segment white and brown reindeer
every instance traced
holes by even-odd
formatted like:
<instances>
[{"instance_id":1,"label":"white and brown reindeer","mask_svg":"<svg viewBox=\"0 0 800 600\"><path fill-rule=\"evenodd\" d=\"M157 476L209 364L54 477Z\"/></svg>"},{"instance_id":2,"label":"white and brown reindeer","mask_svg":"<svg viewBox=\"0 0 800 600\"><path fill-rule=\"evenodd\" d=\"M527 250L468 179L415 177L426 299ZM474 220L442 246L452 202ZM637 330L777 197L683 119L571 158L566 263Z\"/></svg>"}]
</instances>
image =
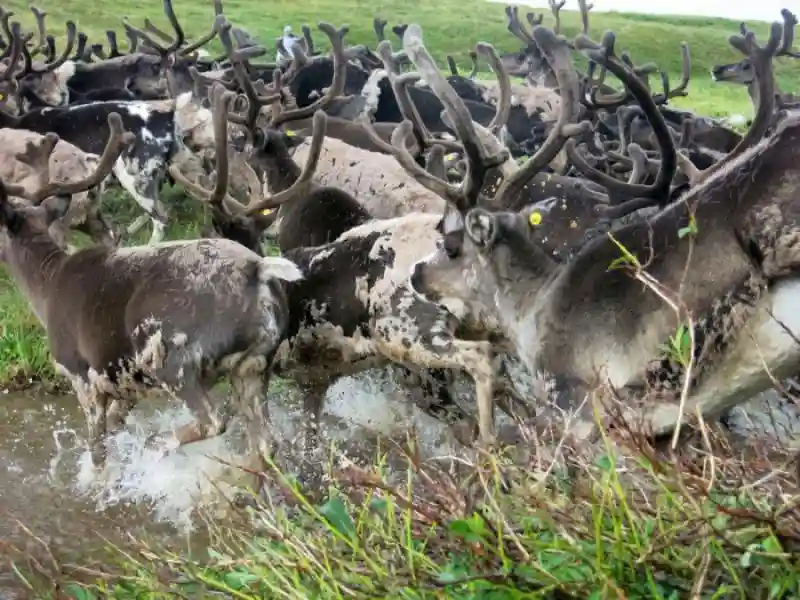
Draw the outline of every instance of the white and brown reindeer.
<instances>
[{"instance_id":1,"label":"white and brown reindeer","mask_svg":"<svg viewBox=\"0 0 800 600\"><path fill-rule=\"evenodd\" d=\"M617 389L637 389L646 382L648 369L662 365L663 345L688 316L705 325L696 329L694 377L686 385L688 400L682 404L673 392L644 407L629 406L637 417L645 417L645 428L657 434L670 432L686 414L715 415L771 386L773 381L794 374L800 365L799 325L796 308L800 285L797 278L798 208L800 181L800 113L784 113L766 138L775 105L771 61L779 46L781 24L773 23L769 42L761 49L751 32L730 42L751 58L758 77L760 103L752 128L733 152L704 173L693 173L693 187L674 203L651 217L590 241L570 262L559 264L531 239L530 208L515 212L491 212L477 206L478 197L450 196L452 218L444 220L452 242L413 267L410 280L413 290L445 305L454 304L464 313L473 315L509 338L530 370L551 375L561 398L573 409L581 404L587 391L603 378ZM666 186L649 203L665 203L678 158L673 139L644 83L613 52L614 34L607 33L601 46L580 35L574 44L624 82L647 116L661 149L660 166ZM420 27L411 25L403 41L409 57L444 102L451 119L458 122L461 141L478 149L469 157L470 167L485 171L483 154L471 121L424 48ZM559 73L563 109L571 104L564 94L578 88L567 41L543 27L534 27L533 35ZM623 256L621 247L644 264L658 294L623 268L609 269ZM574 115L563 113L559 126L544 146L562 147L575 129ZM522 169L532 176L544 163L535 156ZM496 194L501 203L511 187L507 181ZM681 229L697 224L691 236Z\"/></svg>"},{"instance_id":2,"label":"white and brown reindeer","mask_svg":"<svg viewBox=\"0 0 800 600\"><path fill-rule=\"evenodd\" d=\"M488 340L462 341L452 337L459 321L436 304L420 300L407 286L407 273L411 265L436 249L440 235L440 214L411 213L393 219L371 219L351 196L344 191L312 181L324 138L325 114L318 110L314 116L314 129L309 157L300 173L297 164L273 199L254 196L248 206L238 208L223 191L213 192L192 184L173 168L173 177L199 198L214 203L220 232L233 238L232 230L268 207L282 205L292 214L298 214L296 237L304 235L300 228L336 228L339 224L318 219L330 204L361 215L362 223L345 228L331 242L316 246L282 248L284 255L300 267L305 276L288 287L291 321L287 355L282 355L281 372L311 382L314 392L306 395L307 409L318 418L324 393L333 378L390 363L422 369L443 369L465 371L477 384L479 430L483 433L492 419L494 358ZM271 160L276 136L282 135L273 128L254 128L252 135L254 150L250 161ZM226 181L226 164L219 159L227 156L225 130L217 130L217 182ZM399 126L392 136L410 140L412 131L407 126ZM382 148L387 145L368 127L367 131ZM509 156L502 148L496 164L503 164ZM225 115L215 111L215 119L224 123ZM336 220L349 219L351 214L336 215Z\"/></svg>"},{"instance_id":3,"label":"white and brown reindeer","mask_svg":"<svg viewBox=\"0 0 800 600\"><path fill-rule=\"evenodd\" d=\"M105 435L121 425L136 402L136 391L161 387L186 403L196 419L174 433L180 445L223 433L232 415L229 398L213 400L209 390L221 375L229 374L239 401L238 410L245 415L250 450L266 450L268 412L265 397L273 357L286 333L289 315L283 286L302 277L300 270L286 258L264 258L234 242L223 239L197 239L115 249L91 246L68 255L48 234L48 224L68 210L67 194L77 193L100 183L132 136L123 132L122 119L112 112L107 121L111 135L95 172L84 180L67 184L50 183L46 164L58 137L48 134L39 145L31 144L22 160L28 160L42 175L41 187L33 193L18 187L0 187L0 221L3 259L46 331L50 350L59 371L69 378L87 419L93 463L98 466L105 462ZM41 203L32 207L9 201L9 192ZM223 105L229 98L220 91L214 101Z\"/></svg>"}]
</instances>

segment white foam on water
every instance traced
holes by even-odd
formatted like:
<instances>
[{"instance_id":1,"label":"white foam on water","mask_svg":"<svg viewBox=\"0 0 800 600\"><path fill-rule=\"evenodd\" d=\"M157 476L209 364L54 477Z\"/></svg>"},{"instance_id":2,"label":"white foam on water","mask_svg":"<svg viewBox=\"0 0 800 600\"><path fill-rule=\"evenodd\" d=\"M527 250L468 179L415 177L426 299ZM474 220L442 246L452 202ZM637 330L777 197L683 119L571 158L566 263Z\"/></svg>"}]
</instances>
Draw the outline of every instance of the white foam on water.
<instances>
[{"instance_id":1,"label":"white foam on water","mask_svg":"<svg viewBox=\"0 0 800 600\"><path fill-rule=\"evenodd\" d=\"M81 448L74 488L79 493L93 500L98 510L121 504L149 505L155 521L167 522L181 529L192 529L197 510L201 507L205 514L227 510L235 492L255 483L255 478L238 467L255 468L254 462L241 452L244 446L241 426L235 426L222 436L175 449L146 443L153 433L167 434L190 419L189 410L175 403L154 407L139 407L130 415L125 428L110 437L106 467L98 474L92 465L83 430L77 435ZM409 400L388 371L375 371L339 379L327 392L321 427L324 441L371 441L378 436L400 438L413 428L422 454L428 456L452 455L465 452L447 425L424 413ZM295 440L305 432L299 392L275 384L270 392L270 414L274 434L279 441ZM61 439L68 435L61 431L56 437L58 447L68 451ZM55 469L60 459L54 458L50 469Z\"/></svg>"}]
</instances>

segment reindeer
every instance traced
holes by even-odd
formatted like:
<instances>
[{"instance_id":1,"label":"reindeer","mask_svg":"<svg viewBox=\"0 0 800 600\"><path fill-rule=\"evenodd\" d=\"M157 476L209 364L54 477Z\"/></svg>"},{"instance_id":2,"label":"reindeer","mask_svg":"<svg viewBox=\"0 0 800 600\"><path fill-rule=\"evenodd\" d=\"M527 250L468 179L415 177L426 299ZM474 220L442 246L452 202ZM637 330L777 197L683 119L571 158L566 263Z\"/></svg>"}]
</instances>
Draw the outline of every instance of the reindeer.
<instances>
[{"instance_id":1,"label":"reindeer","mask_svg":"<svg viewBox=\"0 0 800 600\"><path fill-rule=\"evenodd\" d=\"M462 369L475 379L478 392L479 421L482 428L490 417L487 413L493 401L492 376L494 366L489 343L485 341L453 343L452 331L459 323L435 304L419 301L406 286L406 272L412 263L435 249L440 234L436 228L441 218L435 214L412 213L398 218L365 222L351 229L353 222L343 224L345 231L329 243L314 247L294 247L283 252L304 271L304 279L289 289L292 320L286 354L281 356L279 372L289 372L313 391L305 396L314 423L320 413L323 394L332 377L388 363L413 366L418 369ZM253 196L248 206L237 209L223 191L211 192L191 183L174 169L173 177L189 189L192 194L211 203L220 222L218 230L236 239L234 229L267 208L298 202L308 209L289 209L289 213L300 214L308 227L325 228L330 223L312 218L331 205L343 208L336 216L337 224L357 216L358 204L342 192L310 182L319 159L327 116L318 109L315 114L311 148L302 172L290 185L272 197ZM272 151L273 134L252 131L254 154L251 160L266 160ZM218 162L226 155L227 137L223 129L217 129L217 182L224 181L227 166ZM393 135L408 138L411 132L404 128ZM320 24L322 31L337 33L330 24ZM376 144L386 146L371 129L367 133L377 139ZM344 32L329 35L335 44ZM230 56L233 64L239 62L234 51ZM224 114L214 113L218 122L223 120ZM223 27L220 39L227 44ZM505 151L498 162L508 160Z\"/></svg>"},{"instance_id":2,"label":"reindeer","mask_svg":"<svg viewBox=\"0 0 800 600\"><path fill-rule=\"evenodd\" d=\"M62 248L66 248L69 228L73 227L88 234L94 241L110 247L116 244L116 240L111 228L100 212L100 201L105 187L103 181L101 184L72 195L67 213L61 218L54 221L50 228L50 235ZM32 132L9 129L0 129L0 179L8 185L20 186L32 195L39 183L39 174L33 166L17 159L16 155L24 152L30 143L36 146L41 145L43 136ZM81 180L89 177L97 168L99 156L85 153L68 142L59 140L53 149L48 167L51 179L58 183L69 183L74 180Z\"/></svg>"},{"instance_id":3,"label":"reindeer","mask_svg":"<svg viewBox=\"0 0 800 600\"><path fill-rule=\"evenodd\" d=\"M710 70L713 81L739 84L746 86L751 99L757 103L758 80L755 73L755 69L748 56L736 63L716 65ZM781 14L783 21L783 29L781 46L776 55L794 58L800 58L800 52L793 52L792 47L794 39L794 30L798 22L797 17L789 9L782 9ZM778 96L779 106L795 106L800 105L800 99L795 94L782 92L776 85L774 90ZM742 23L739 28L744 36L747 31L746 25Z\"/></svg>"},{"instance_id":4,"label":"reindeer","mask_svg":"<svg viewBox=\"0 0 800 600\"><path fill-rule=\"evenodd\" d=\"M203 131L210 128L211 115L209 110L191 101L192 92L184 92L173 100L123 102L115 101L36 110L15 117L0 111L0 125L7 128L23 129L42 134L53 132L88 153L100 154L103 148L101 139L96 135L98 131L107 138L106 119L114 111L122 116L126 129L136 134L136 144L125 150L114 166L114 175L123 187L147 213L128 228L128 234L132 235L150 219L154 223L150 243L158 243L163 237L168 221L167 211L159 199L160 185L170 160L181 146L191 142L191 138L196 138L201 146L204 139L213 146L213 135ZM4 82L7 90L15 85L9 81L15 58L20 55L22 43L19 24L15 22L11 27L13 40L10 65L0 80L0 88ZM0 95L0 108L4 107L13 93Z\"/></svg>"},{"instance_id":5,"label":"reindeer","mask_svg":"<svg viewBox=\"0 0 800 600\"><path fill-rule=\"evenodd\" d=\"M282 282L297 281L303 276L294 264L283 258L263 258L230 240L191 240L120 249L94 247L67 254L48 236L47 225L69 208L63 197L95 185L107 174L125 144L132 143L132 135L124 133L120 116L112 114L107 121L111 135L95 172L87 179L69 184L55 184L48 180L47 166L50 152L59 138L49 134L38 147L31 144L24 158L42 174L43 184L35 193L0 185L0 221L4 230L3 258L46 331L50 349L59 371L70 379L89 425L93 464L100 467L105 459L104 435L120 426L135 403L135 392L154 386L163 387L188 404L196 420L175 432L180 445L223 433L231 417L227 399L215 407L208 392L219 376L228 373L240 400L239 409L247 416L250 447L264 449L268 414L264 396L273 357L285 334L289 316ZM42 203L31 208L9 203L8 192ZM214 101L224 107L229 97L220 91Z\"/></svg>"},{"instance_id":6,"label":"reindeer","mask_svg":"<svg viewBox=\"0 0 800 600\"><path fill-rule=\"evenodd\" d=\"M733 42L750 56L759 71L759 112L749 133L727 159L694 179L697 183L677 201L650 218L616 230L613 237L596 237L565 265L557 263L530 240L530 208L517 212L492 212L478 206L480 185L473 184L471 195L409 169L420 180L437 189L451 202L443 220L445 244L411 269L410 285L416 292L440 304L458 307L458 314L483 322L485 327L507 335L530 371L549 373L562 405L577 407L603 367L614 388L636 387L647 368L659 362L660 348L679 323L662 295L652 293L624 269L608 270L620 256L620 246L643 262L661 290L679 289L687 314L705 315L707 330L700 335L711 348L692 388L688 406L711 416L769 386L772 380L761 368L763 359L777 378L795 373L800 357L792 330L798 330L796 320L789 320L789 333L771 324L768 312L786 318L797 284L791 279L766 286L769 277L784 276L794 267L792 216L800 119L795 113L784 118L766 140L758 141L766 132L773 106L770 62L779 45L780 25L775 23L766 47L757 47L752 33ZM579 87L566 40L539 26L532 33L557 75L562 93L562 117L542 149L520 169L521 175L503 183L494 198L495 206L505 205L524 180L539 171L552 153L582 129L574 124ZM674 142L645 85L613 53L613 34L607 33L601 46L580 35L574 43L625 83L649 119L661 149L659 193L651 187L649 203L668 203L669 185L679 162ZM486 173L486 157L467 112L444 80L423 45L420 27L411 25L403 41L408 56L443 101L468 152L470 172ZM679 404L664 399L646 414L653 433L668 432L681 417ZM680 229L695 221L700 230L684 241ZM744 334L745 324L753 330L761 351ZM694 257L702 257L702 265L686 265ZM398 157L408 154L397 139Z\"/></svg>"}]
</instances>

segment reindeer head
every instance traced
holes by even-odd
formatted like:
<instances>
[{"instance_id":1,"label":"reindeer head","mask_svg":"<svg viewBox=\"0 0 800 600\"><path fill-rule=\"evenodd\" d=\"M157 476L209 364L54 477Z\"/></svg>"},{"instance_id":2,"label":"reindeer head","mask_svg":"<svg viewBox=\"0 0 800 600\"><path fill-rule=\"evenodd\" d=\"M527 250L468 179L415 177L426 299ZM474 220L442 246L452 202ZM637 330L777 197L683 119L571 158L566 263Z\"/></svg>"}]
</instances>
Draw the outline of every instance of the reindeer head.
<instances>
[{"instance_id":1,"label":"reindeer head","mask_svg":"<svg viewBox=\"0 0 800 600\"><path fill-rule=\"evenodd\" d=\"M66 45L60 57L55 56L55 42L52 36L47 36L45 22L46 13L31 7L36 18L39 37L39 44L31 49L27 44L32 34L22 36L18 22L8 25L12 13L4 11L0 15L0 26L10 41L6 52L11 55L7 63L6 73L17 80L15 99L17 102L16 106L7 102L5 111L15 113L27 110L25 96L33 94L43 103L53 106L59 106L67 104L69 100L68 82L75 72L75 65L69 58L75 44L77 33L76 25L71 20L67 22ZM38 53L45 53L50 56L44 62L33 60Z\"/></svg>"},{"instance_id":2,"label":"reindeer head","mask_svg":"<svg viewBox=\"0 0 800 600\"><path fill-rule=\"evenodd\" d=\"M43 244L51 250L59 245L50 237L49 227L56 220L65 216L70 207L72 196L86 191L99 185L107 176L123 149L132 143L134 135L123 131L121 117L116 113L111 113L108 118L111 134L104 151L93 172L79 181L63 182L52 182L50 175L50 157L60 138L51 133L41 137L38 142L28 141L25 151L16 156L17 160L27 165L38 175L39 185L34 191L20 185L11 185L0 182L0 225L5 233L2 243L3 260L8 262L19 261L18 267L23 268L22 262L36 252L36 247Z\"/></svg>"},{"instance_id":3,"label":"reindeer head","mask_svg":"<svg viewBox=\"0 0 800 600\"><path fill-rule=\"evenodd\" d=\"M746 56L740 62L713 66L711 70L711 76L714 81L739 84L749 87L757 82L757 75L755 67L751 58ZM794 29L798 22L797 17L787 9L782 9L781 14L783 22L780 45L775 53L776 57L784 56L794 58L800 58L800 53L791 51L794 39ZM747 35L748 29L745 23L740 23L740 31L743 36Z\"/></svg>"},{"instance_id":4,"label":"reindeer head","mask_svg":"<svg viewBox=\"0 0 800 600\"><path fill-rule=\"evenodd\" d=\"M747 86L751 84L755 81L755 71L750 60L746 58L744 60L734 63L713 66L711 70L711 76L714 81L721 82L734 83Z\"/></svg>"},{"instance_id":5,"label":"reindeer head","mask_svg":"<svg viewBox=\"0 0 800 600\"><path fill-rule=\"evenodd\" d=\"M198 40L185 46L186 37L173 9L171 0L164 0L164 12L174 32L174 37L160 30L147 19L144 29L137 28L124 19L123 25L133 47L141 40L142 52L135 55L137 69L129 88L143 98L162 97L167 91L174 96L193 89L192 68L196 65L197 59L196 51L214 39L218 33L217 26L218 18L210 32Z\"/></svg>"}]
</instances>

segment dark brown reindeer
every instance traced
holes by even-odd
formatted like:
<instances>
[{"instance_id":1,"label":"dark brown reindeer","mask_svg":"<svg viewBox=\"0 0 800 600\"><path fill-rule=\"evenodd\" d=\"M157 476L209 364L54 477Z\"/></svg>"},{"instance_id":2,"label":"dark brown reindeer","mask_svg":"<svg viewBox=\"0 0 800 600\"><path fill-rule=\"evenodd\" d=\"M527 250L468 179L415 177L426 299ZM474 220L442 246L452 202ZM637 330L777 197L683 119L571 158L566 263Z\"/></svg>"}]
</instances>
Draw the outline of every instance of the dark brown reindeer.
<instances>
[{"instance_id":1,"label":"dark brown reindeer","mask_svg":"<svg viewBox=\"0 0 800 600\"><path fill-rule=\"evenodd\" d=\"M713 343L712 353L698 368L702 374L691 391L687 411L714 415L772 385L764 363L778 379L795 373L800 361L800 349L794 340L800 326L790 308L800 292L796 279L777 281L768 288L759 261L773 249L781 248L779 265L791 268L797 253L791 254L796 231L800 114L788 114L766 140L761 140L773 112L771 60L778 48L780 25L775 23L767 46L757 47L752 32L736 40L758 67L761 103L752 130L730 157L676 203L643 222L620 228L612 237L596 237L569 263L559 265L530 240L530 208L517 213L487 211L477 207L478 195L430 181L451 204L454 219L445 217L445 245L412 269L411 286L433 301L459 303L467 312L498 325L531 371L551 374L560 397L576 408L602 369L616 389L643 383L646 370L663 355L662 347L687 315L712 315L706 321L718 329L700 332L698 337ZM644 84L613 53L613 34L606 34L603 46L579 35L575 44L624 82L644 110L659 141L664 182L670 182L677 166L674 141ZM445 105L466 148L472 172L485 172L482 151L467 113L449 90L423 45L419 26L411 25L403 42L408 56ZM561 67L560 83L566 112L577 80L566 40L539 26L532 32L551 64ZM680 420L682 407L673 400L665 400L646 413L654 433L665 433ZM645 265L660 294L654 292L623 269L608 269L620 260L622 246ZM569 116L544 146L563 146L572 127ZM531 176L547 163L542 150L521 169ZM499 205L520 181L503 183L494 200ZM787 321L789 333L769 318L770 312ZM694 222L697 228L690 236L680 232ZM665 297L680 306L680 319ZM648 204L664 199L655 194Z\"/></svg>"},{"instance_id":2,"label":"dark brown reindeer","mask_svg":"<svg viewBox=\"0 0 800 600\"><path fill-rule=\"evenodd\" d=\"M283 286L285 281L295 281L303 276L294 264L283 258L263 258L235 242L223 239L174 241L154 245L112 249L92 246L69 255L50 238L46 226L69 207L62 197L96 185L107 173L132 135L123 132L121 118L114 112L108 118L111 135L96 172L79 183L51 184L46 163L58 137L49 134L41 145L28 147L27 160L39 165L43 185L35 193L3 187L0 193L0 223L4 231L3 259L47 332L49 346L58 370L69 378L87 419L93 462L98 467L105 461L104 435L120 426L135 403L135 392L159 386L185 402L196 419L174 433L181 445L222 433L232 417L228 399L212 400L209 389L222 374L229 374L248 425L247 432L251 450L267 451L266 423L268 414L264 396L275 351L285 335L288 316ZM22 194L37 207L22 207L10 202L7 193ZM229 97L220 91L214 101L220 105Z\"/></svg>"}]
</instances>

